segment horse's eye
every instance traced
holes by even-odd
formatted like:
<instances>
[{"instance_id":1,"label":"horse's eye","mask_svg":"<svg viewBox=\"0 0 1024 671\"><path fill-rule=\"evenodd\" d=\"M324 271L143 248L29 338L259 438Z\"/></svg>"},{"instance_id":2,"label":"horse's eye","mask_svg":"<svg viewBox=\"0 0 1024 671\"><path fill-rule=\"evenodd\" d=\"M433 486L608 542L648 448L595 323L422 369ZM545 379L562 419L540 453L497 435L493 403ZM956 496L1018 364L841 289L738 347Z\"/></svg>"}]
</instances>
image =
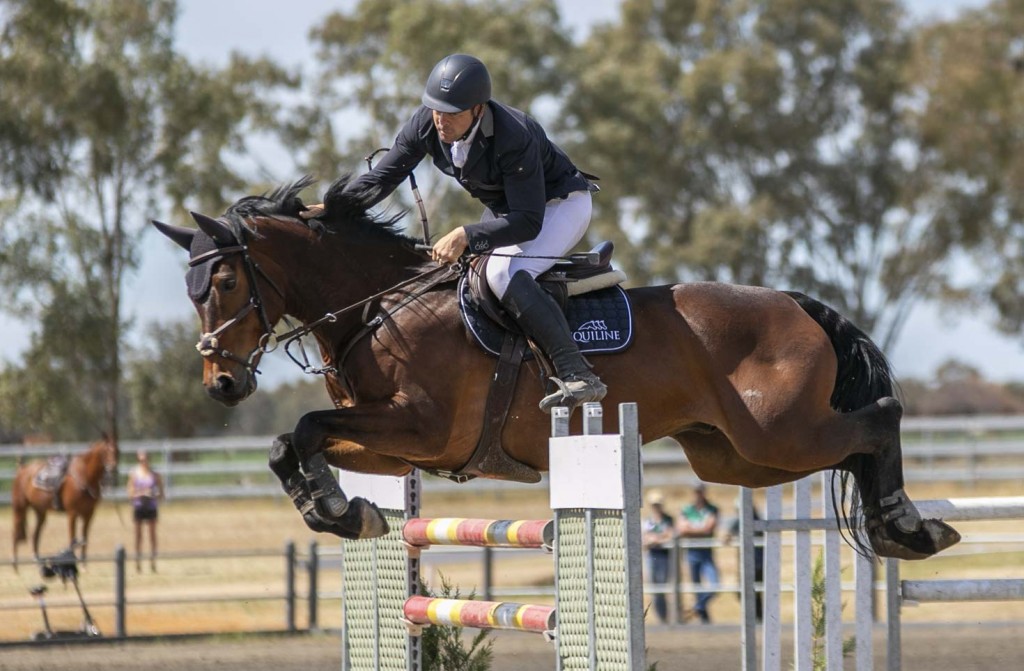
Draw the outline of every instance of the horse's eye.
<instances>
[{"instance_id":1,"label":"horse's eye","mask_svg":"<svg viewBox=\"0 0 1024 671\"><path fill-rule=\"evenodd\" d=\"M223 281L222 286L224 290L229 291L234 290L237 285L237 280L233 277L228 277Z\"/></svg>"}]
</instances>

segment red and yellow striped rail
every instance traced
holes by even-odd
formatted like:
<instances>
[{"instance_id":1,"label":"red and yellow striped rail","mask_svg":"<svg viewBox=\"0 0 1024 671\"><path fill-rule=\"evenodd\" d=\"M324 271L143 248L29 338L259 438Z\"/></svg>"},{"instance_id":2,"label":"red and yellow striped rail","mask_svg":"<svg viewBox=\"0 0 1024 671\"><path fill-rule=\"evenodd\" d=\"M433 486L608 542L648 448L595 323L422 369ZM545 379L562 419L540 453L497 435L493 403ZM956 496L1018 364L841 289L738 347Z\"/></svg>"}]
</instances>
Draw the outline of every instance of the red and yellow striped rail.
<instances>
[{"instance_id":1,"label":"red and yellow striped rail","mask_svg":"<svg viewBox=\"0 0 1024 671\"><path fill-rule=\"evenodd\" d=\"M435 598L419 596L413 596L406 601L404 607L404 616L407 621L416 625L440 625L490 629L502 629L541 633L552 631L556 625L556 612L554 607L513 603Z\"/></svg>"},{"instance_id":2,"label":"red and yellow striped rail","mask_svg":"<svg viewBox=\"0 0 1024 671\"><path fill-rule=\"evenodd\" d=\"M551 548L554 535L554 520L497 520L450 518L437 518L435 519L411 519L404 525L403 532L405 542L414 547L426 547L430 545L455 545L488 547Z\"/></svg>"}]
</instances>

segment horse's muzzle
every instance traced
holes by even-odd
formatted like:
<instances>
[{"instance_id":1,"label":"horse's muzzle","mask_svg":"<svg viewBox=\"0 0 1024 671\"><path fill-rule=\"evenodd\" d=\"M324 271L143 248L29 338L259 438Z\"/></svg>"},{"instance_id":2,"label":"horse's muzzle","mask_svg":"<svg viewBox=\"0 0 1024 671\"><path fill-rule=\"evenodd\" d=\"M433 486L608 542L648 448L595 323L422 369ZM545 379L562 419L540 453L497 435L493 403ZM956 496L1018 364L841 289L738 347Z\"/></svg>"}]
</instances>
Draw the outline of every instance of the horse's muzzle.
<instances>
[{"instance_id":1,"label":"horse's muzzle","mask_svg":"<svg viewBox=\"0 0 1024 671\"><path fill-rule=\"evenodd\" d=\"M243 401L256 390L257 385L255 375L244 371L238 379L230 373L222 372L214 377L212 384L206 385L206 391L211 398L226 406L232 407Z\"/></svg>"}]
</instances>

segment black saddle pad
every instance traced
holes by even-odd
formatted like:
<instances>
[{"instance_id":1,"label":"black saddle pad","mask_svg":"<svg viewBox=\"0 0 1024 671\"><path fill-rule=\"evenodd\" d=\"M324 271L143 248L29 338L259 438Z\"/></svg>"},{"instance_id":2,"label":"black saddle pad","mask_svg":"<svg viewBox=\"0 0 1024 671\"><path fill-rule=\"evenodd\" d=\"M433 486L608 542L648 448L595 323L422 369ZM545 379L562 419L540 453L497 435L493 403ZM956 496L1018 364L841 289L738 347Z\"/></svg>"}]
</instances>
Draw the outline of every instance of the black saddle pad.
<instances>
[{"instance_id":1,"label":"black saddle pad","mask_svg":"<svg viewBox=\"0 0 1024 671\"><path fill-rule=\"evenodd\" d=\"M633 323L630 303L627 295L621 287L615 286L568 298L566 316L574 339L583 354L606 354L620 352L628 348L632 341ZM472 297L466 278L461 278L459 286L460 310L465 326L483 349L494 356L498 356L501 350L505 329L487 316ZM527 358L533 354L528 349Z\"/></svg>"}]
</instances>

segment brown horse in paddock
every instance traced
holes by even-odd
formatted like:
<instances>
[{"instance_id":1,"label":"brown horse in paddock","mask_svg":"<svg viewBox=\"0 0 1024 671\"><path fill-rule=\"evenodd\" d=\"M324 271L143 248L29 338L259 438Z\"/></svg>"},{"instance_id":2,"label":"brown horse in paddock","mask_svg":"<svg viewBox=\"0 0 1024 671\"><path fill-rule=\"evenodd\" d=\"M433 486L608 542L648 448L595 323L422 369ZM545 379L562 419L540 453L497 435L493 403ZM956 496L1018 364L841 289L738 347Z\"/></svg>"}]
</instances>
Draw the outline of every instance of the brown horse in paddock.
<instances>
[{"instance_id":1,"label":"brown horse in paddock","mask_svg":"<svg viewBox=\"0 0 1024 671\"><path fill-rule=\"evenodd\" d=\"M81 560L86 561L88 535L93 515L102 497L101 486L105 478L113 478L116 474L119 452L116 442L106 438L91 444L88 450L72 457L68 463L65 477L56 489L42 489L35 482L36 475L47 463L43 460L34 460L18 467L12 486L13 536L13 562L16 570L18 545L27 539L27 519L29 508L35 512L36 522L32 540L33 556L38 558L39 540L48 512L63 512L67 513L69 546L74 546L79 537L75 534L81 520ZM55 497L59 497L60 509L55 508Z\"/></svg>"},{"instance_id":2,"label":"brown horse in paddock","mask_svg":"<svg viewBox=\"0 0 1024 671\"><path fill-rule=\"evenodd\" d=\"M365 195L345 191L347 178L332 185L317 216L312 219L297 194L311 183L307 178L265 196L243 197L217 219L193 213L200 230L154 223L160 231L191 252L187 288L202 321L203 384L212 399L233 406L253 394L261 355L308 332L316 338L324 366L316 370L284 347L307 372L323 372L336 408L309 412L271 448L271 465L310 527L348 538L378 536L388 529L373 503L345 496L327 465L360 472L400 475L415 467L442 473L459 472L471 458L481 435L495 361L467 336L450 270L433 265L412 239L396 232L397 219L382 220L367 213ZM904 491L899 428L902 411L886 359L868 337L834 310L801 294L714 282L633 288L627 292L635 325L632 345L623 353L590 357L609 390L605 403L638 402L641 435L648 441L670 435L681 444L696 474L705 481L759 487L787 482L831 467L856 480L849 515L863 515L864 525L845 520L878 555L922 559L956 543L960 535L939 520L923 520ZM536 407L543 393L536 362L522 365L501 440L508 457L535 470L546 470L549 418ZM275 335L273 326L287 314L305 326Z\"/></svg>"}]
</instances>

